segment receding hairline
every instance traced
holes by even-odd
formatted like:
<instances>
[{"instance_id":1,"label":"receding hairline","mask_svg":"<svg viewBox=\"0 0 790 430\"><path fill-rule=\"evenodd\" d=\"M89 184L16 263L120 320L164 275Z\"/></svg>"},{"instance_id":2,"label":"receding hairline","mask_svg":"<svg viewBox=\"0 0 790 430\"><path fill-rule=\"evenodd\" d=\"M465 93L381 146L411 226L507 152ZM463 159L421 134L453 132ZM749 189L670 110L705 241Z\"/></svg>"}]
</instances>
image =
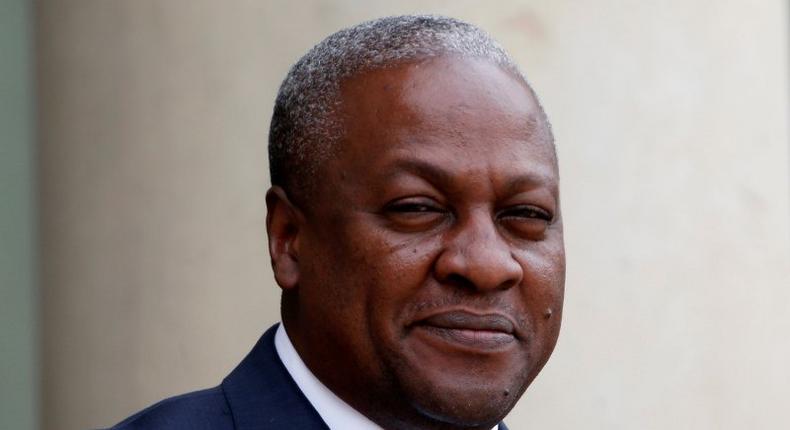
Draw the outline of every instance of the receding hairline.
<instances>
[{"instance_id":1,"label":"receding hairline","mask_svg":"<svg viewBox=\"0 0 790 430\"><path fill-rule=\"evenodd\" d=\"M458 56L451 53L441 55L396 62L368 70L362 70L355 74L344 79L340 83L340 89L338 99L338 110L334 113L336 120L343 124L344 131L347 131L348 121L353 121L355 116L347 111L356 103L355 95L349 93L354 91L354 87L359 84L359 80L368 80L375 76L383 73L394 72L404 78L396 80L390 79L379 85L389 87L396 92L398 87L402 88L413 85L415 81L434 82L427 79L415 78L420 70L426 70L436 64L450 72L450 75L442 74L442 76L451 76L454 72L450 69L457 68L463 69L479 63L496 70L513 83L526 98L525 110L508 115L513 118L520 118L517 131L513 137L521 138L525 137L530 138L537 136L542 144L548 144L553 148L553 137L550 132L550 125L545 117L545 113L533 89L521 74L490 61L486 58L477 58ZM506 91L508 98L512 97L512 92ZM485 74L490 72L482 70ZM490 80L490 74L486 77Z\"/></svg>"}]
</instances>

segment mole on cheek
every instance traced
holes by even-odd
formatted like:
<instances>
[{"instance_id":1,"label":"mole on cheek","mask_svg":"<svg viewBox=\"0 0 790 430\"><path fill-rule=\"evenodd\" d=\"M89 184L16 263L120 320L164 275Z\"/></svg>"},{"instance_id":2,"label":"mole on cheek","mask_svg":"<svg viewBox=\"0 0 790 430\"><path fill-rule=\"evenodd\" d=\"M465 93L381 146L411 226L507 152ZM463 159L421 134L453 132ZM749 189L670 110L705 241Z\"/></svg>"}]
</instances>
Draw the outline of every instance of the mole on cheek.
<instances>
[{"instance_id":1,"label":"mole on cheek","mask_svg":"<svg viewBox=\"0 0 790 430\"><path fill-rule=\"evenodd\" d=\"M544 313L544 319L550 319L553 313L552 309L550 308L548 308Z\"/></svg>"}]
</instances>

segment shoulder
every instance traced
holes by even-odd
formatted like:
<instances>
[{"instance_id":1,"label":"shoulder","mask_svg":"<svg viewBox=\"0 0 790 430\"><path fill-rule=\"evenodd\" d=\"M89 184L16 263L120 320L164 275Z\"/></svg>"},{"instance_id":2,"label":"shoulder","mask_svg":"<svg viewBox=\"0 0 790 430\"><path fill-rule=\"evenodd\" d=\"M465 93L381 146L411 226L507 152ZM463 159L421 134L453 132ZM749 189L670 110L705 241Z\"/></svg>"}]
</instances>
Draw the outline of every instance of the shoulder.
<instances>
[{"instance_id":1,"label":"shoulder","mask_svg":"<svg viewBox=\"0 0 790 430\"><path fill-rule=\"evenodd\" d=\"M115 430L159 429L190 430L275 429L288 428L329 430L321 417L306 398L281 361L274 346L274 339L277 325L265 332L253 349L245 358L218 387L186 394L164 400L126 419L110 429Z\"/></svg>"},{"instance_id":2,"label":"shoulder","mask_svg":"<svg viewBox=\"0 0 790 430\"><path fill-rule=\"evenodd\" d=\"M112 430L159 429L234 429L232 414L221 386L209 389L203 390L172 397L161 401L128 418L115 426L111 427Z\"/></svg>"}]
</instances>

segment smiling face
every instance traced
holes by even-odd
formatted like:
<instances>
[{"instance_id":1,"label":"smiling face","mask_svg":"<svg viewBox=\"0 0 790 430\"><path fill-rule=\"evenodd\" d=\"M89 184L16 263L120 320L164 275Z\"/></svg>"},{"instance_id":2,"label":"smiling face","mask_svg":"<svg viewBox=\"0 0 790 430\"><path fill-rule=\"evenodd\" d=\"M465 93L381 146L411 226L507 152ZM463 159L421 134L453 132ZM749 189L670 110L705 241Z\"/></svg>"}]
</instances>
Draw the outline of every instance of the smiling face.
<instances>
[{"instance_id":1,"label":"smiling face","mask_svg":"<svg viewBox=\"0 0 790 430\"><path fill-rule=\"evenodd\" d=\"M346 81L342 88L342 115L346 132L336 157L325 165L319 191L309 201L309 208L292 209L283 190L269 193L269 229L273 263L278 283L284 288L284 324L296 348L314 374L345 401L386 428L491 428L508 412L548 359L558 337L562 307L565 263L555 154L537 103L522 80L489 62L443 57L365 73Z\"/></svg>"}]
</instances>

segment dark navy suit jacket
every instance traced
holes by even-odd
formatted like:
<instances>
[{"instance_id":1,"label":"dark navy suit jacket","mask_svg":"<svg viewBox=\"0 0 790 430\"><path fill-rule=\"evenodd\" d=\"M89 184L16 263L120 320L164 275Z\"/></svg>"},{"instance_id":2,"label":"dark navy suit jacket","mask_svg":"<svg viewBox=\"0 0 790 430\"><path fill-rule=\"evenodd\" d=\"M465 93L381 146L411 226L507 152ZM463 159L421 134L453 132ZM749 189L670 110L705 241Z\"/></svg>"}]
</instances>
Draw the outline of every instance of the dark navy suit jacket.
<instances>
[{"instance_id":1,"label":"dark navy suit jacket","mask_svg":"<svg viewBox=\"0 0 790 430\"><path fill-rule=\"evenodd\" d=\"M162 401L128 418L111 429L116 430L158 429L190 430L258 430L283 429L328 430L327 426L303 394L282 363L275 349L274 340L277 325L265 332L253 349L237 368L217 387L173 397ZM500 430L507 430L504 424L500 424Z\"/></svg>"}]
</instances>

